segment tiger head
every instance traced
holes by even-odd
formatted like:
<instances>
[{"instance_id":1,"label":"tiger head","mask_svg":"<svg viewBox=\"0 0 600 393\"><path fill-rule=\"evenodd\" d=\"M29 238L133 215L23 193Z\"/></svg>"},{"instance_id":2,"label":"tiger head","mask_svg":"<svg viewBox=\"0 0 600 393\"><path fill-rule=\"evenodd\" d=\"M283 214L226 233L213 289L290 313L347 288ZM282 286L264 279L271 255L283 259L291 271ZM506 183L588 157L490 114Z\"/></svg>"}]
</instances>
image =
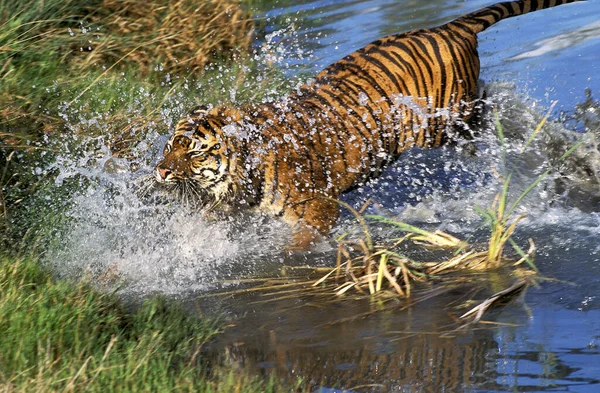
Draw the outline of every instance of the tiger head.
<instances>
[{"instance_id":1,"label":"tiger head","mask_svg":"<svg viewBox=\"0 0 600 393\"><path fill-rule=\"evenodd\" d=\"M231 188L232 180L230 169L231 147L229 143L230 137L222 130L228 125L236 121L218 109L210 109L202 107L195 109L179 121L173 134L169 139L164 149L162 160L156 166L154 175L157 183L180 186L185 193L187 188L192 193L199 195L210 195L217 201L223 201Z\"/></svg>"}]
</instances>

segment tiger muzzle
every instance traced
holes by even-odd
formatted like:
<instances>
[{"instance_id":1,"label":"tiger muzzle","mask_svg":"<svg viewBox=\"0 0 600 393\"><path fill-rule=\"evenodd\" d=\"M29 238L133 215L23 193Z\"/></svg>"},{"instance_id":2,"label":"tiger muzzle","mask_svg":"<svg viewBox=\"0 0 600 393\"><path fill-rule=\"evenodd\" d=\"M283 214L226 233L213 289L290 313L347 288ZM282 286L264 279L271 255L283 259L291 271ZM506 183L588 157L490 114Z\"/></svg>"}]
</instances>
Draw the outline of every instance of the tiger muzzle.
<instances>
[{"instance_id":1,"label":"tiger muzzle","mask_svg":"<svg viewBox=\"0 0 600 393\"><path fill-rule=\"evenodd\" d=\"M168 182L172 177L172 172L171 170L167 168L163 168L159 166L158 165L155 169L155 177L157 182L160 183Z\"/></svg>"}]
</instances>

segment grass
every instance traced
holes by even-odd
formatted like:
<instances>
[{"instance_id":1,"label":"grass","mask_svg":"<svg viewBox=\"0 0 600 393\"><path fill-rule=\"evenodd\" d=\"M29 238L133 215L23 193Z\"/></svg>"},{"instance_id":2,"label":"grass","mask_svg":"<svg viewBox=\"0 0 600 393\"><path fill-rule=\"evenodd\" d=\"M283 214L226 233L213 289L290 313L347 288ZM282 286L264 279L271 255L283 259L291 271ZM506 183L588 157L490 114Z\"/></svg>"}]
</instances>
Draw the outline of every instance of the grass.
<instances>
[{"instance_id":1,"label":"grass","mask_svg":"<svg viewBox=\"0 0 600 393\"><path fill-rule=\"evenodd\" d=\"M116 1L112 0L28 0L17 2L0 0L0 136L13 145L26 136L62 130L66 110L101 113L117 111L124 115L130 105L149 108L145 115L157 110L170 97L178 93L192 97L186 104L211 103L231 96L229 89L248 90L250 97L262 89L247 86L248 80L258 75L253 61L252 38L256 25L249 11L237 1L198 1L186 0L146 2L139 0ZM223 72L223 65L232 65L230 72Z\"/></svg>"},{"instance_id":2,"label":"grass","mask_svg":"<svg viewBox=\"0 0 600 393\"><path fill-rule=\"evenodd\" d=\"M518 271L519 276L529 276L538 271L533 262L535 247L530 239L530 250L525 254L511 238L522 215L513 220L505 213L510 175L503 182L502 190L497 196L491 206L482 214L491 227L487 250L483 250L452 235L438 230L431 232L396 219L375 215L363 215L362 211L367 207L368 201L359 212L345 202L337 201L340 205L352 213L361 228L362 236L349 238L345 235L338 239L337 266L329 271L321 278L313 283L313 287L325 285L339 297L352 289L361 294L375 295L392 292L397 296L408 298L412 294L415 283L429 282L445 274L461 271L484 271L500 268L509 263L517 267L526 260L532 269ZM407 243L426 249L451 250L450 257L436 262L417 261L403 254ZM401 237L388 237L375 243L369 229L373 223L394 228L394 233L401 232ZM510 242L515 250L522 257L517 262L504 256L506 242ZM525 193L529 192L534 187L529 187Z\"/></svg>"},{"instance_id":3,"label":"grass","mask_svg":"<svg viewBox=\"0 0 600 393\"><path fill-rule=\"evenodd\" d=\"M208 0L200 2L188 0L142 2L138 0L94 0L90 1L74 0L27 0L19 2L0 1L0 45L2 49L2 57L21 61L25 59L43 68L45 59L58 57L69 70L84 71L93 66L104 66L108 68L134 67L138 72L147 73L158 67L173 73L182 70L198 73L203 71L205 66L224 54L234 52L243 53L250 48L254 25L251 14L237 2Z\"/></svg>"},{"instance_id":4,"label":"grass","mask_svg":"<svg viewBox=\"0 0 600 393\"><path fill-rule=\"evenodd\" d=\"M10 147L23 147L28 139L62 131L68 121L69 107L75 113L112 113L115 126L126 124L126 114L133 104L150 109L140 114L151 121L156 117L149 116L160 103L146 99L140 102L140 97L156 96L163 101L187 82L191 85L212 61L231 62L250 51L251 36L255 26L250 14L235 1L207 1L199 3L188 0L148 2L137 0L118 1L46 0L27 0L18 2L0 1L0 122L0 140ZM188 95L193 96L195 92L192 88Z\"/></svg>"},{"instance_id":5,"label":"grass","mask_svg":"<svg viewBox=\"0 0 600 393\"><path fill-rule=\"evenodd\" d=\"M284 390L271 378L260 379L213 364L208 368L206 362L200 359L200 353L205 343L220 332L220 323L213 319L207 319L183 309L175 303L160 299L147 301L133 312L125 310L123 304L114 296L97 292L84 283L71 283L64 281L54 281L50 275L42 270L36 260L1 257L0 265L0 390L13 392L88 391L128 391L271 392Z\"/></svg>"},{"instance_id":6,"label":"grass","mask_svg":"<svg viewBox=\"0 0 600 393\"><path fill-rule=\"evenodd\" d=\"M358 239L343 240L338 245L338 262L336 268L313 285L320 285L328 279L338 283L333 290L338 296L353 288L361 293L373 295L386 291L391 291L402 297L410 297L415 283L422 283L437 279L446 274L461 271L484 271L501 267L489 258L490 252L471 245L447 233L440 231L430 232L395 219L371 215L365 215L370 222L391 226L405 234L401 237L383 240L369 248L368 242ZM404 246L408 243L428 249L450 249L449 258L434 262L415 260L404 255ZM515 222L510 227L495 228L503 234L510 236L514 230ZM366 238L369 229L365 226L363 232ZM493 244L503 250L503 243ZM347 280L340 284L339 280L343 277ZM531 251L526 257L531 258Z\"/></svg>"}]
</instances>

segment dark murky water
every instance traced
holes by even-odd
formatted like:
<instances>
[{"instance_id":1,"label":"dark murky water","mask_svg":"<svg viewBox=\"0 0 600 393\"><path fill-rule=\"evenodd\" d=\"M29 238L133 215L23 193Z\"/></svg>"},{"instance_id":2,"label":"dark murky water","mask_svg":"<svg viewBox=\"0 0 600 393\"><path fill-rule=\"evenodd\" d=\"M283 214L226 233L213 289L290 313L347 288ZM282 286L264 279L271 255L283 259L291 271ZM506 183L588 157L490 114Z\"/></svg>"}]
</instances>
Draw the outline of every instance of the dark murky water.
<instances>
[{"instance_id":1,"label":"dark murky water","mask_svg":"<svg viewBox=\"0 0 600 393\"><path fill-rule=\"evenodd\" d=\"M491 104L497 107L508 138L508 162L501 161L501 146L492 132L483 132L474 157L451 147L430 151L414 150L404 155L382 178L344 197L357 206L371 195L390 213L412 223L449 231L463 237L475 236L482 219L473 207L489 206L500 188L496 173L517 162L519 171L514 175L511 196L515 197L542 172L541 168L560 154L559 148L577 132L587 132L588 141L580 153L535 189L520 205L519 212L528 214L516 237L521 244L532 236L538 246L536 264L545 276L558 279L529 290L522 301L485 318L493 323L457 331L450 305L474 288L467 286L411 307L387 302L388 310L341 323L345 318L379 309L380 305L367 299L326 304L301 296L274 301L257 294L216 301L217 307L239 322L211 347L219 353L226 347L230 361L293 380L297 375L327 387L324 392L354 391L427 392L549 391L600 392L600 188L594 178L600 177L600 155L596 141L600 130L600 107L591 100L586 101L585 89L590 89L594 98L600 96L600 4L591 0L503 21L479 35L482 73ZM214 309L215 300L194 299L194 294L237 285L221 283L222 279L276 272L283 263L331 264L335 251L325 243L318 254L301 255L293 261L279 253L289 230L283 225L266 218L252 219L247 223L206 223L196 214L171 205L146 207L125 187L137 174L106 173L103 162L89 170L84 159L77 164L101 180L76 198L71 213L74 224L48 258L61 275L84 269L99 270L116 265L128 284L121 291L137 296L156 291L189 299L203 309ZM270 54L292 74L310 74L379 37L396 32L437 25L486 5L491 1L370 1L284 1L263 13L272 36L267 38ZM518 154L543 113L555 99L559 101L543 136L523 155ZM479 296L492 293L498 278L490 277ZM355 225L348 216L336 230L339 234ZM158 134L147 144L162 145L166 136ZM65 172L73 162L55 164Z\"/></svg>"}]
</instances>

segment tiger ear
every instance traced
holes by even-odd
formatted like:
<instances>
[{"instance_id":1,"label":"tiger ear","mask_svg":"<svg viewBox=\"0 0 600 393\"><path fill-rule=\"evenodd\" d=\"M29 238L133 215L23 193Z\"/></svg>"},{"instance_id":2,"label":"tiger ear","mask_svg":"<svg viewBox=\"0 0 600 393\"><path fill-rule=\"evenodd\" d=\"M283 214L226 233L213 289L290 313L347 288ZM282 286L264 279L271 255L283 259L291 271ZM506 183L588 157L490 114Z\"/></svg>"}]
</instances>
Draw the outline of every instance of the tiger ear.
<instances>
[{"instance_id":1,"label":"tiger ear","mask_svg":"<svg viewBox=\"0 0 600 393\"><path fill-rule=\"evenodd\" d=\"M191 110L180 119L175 128L174 135L183 135L187 133L193 133L197 128L197 122L202 119L206 118L206 117L212 108L212 105L200 105Z\"/></svg>"},{"instance_id":2,"label":"tiger ear","mask_svg":"<svg viewBox=\"0 0 600 393\"><path fill-rule=\"evenodd\" d=\"M219 106L212 109L210 113L217 116L228 120L232 122L240 123L243 119L244 115L242 111L236 108L232 107L223 106Z\"/></svg>"},{"instance_id":3,"label":"tiger ear","mask_svg":"<svg viewBox=\"0 0 600 393\"><path fill-rule=\"evenodd\" d=\"M212 108L212 105L199 105L191 110L189 113L189 116L198 116L207 115Z\"/></svg>"}]
</instances>

